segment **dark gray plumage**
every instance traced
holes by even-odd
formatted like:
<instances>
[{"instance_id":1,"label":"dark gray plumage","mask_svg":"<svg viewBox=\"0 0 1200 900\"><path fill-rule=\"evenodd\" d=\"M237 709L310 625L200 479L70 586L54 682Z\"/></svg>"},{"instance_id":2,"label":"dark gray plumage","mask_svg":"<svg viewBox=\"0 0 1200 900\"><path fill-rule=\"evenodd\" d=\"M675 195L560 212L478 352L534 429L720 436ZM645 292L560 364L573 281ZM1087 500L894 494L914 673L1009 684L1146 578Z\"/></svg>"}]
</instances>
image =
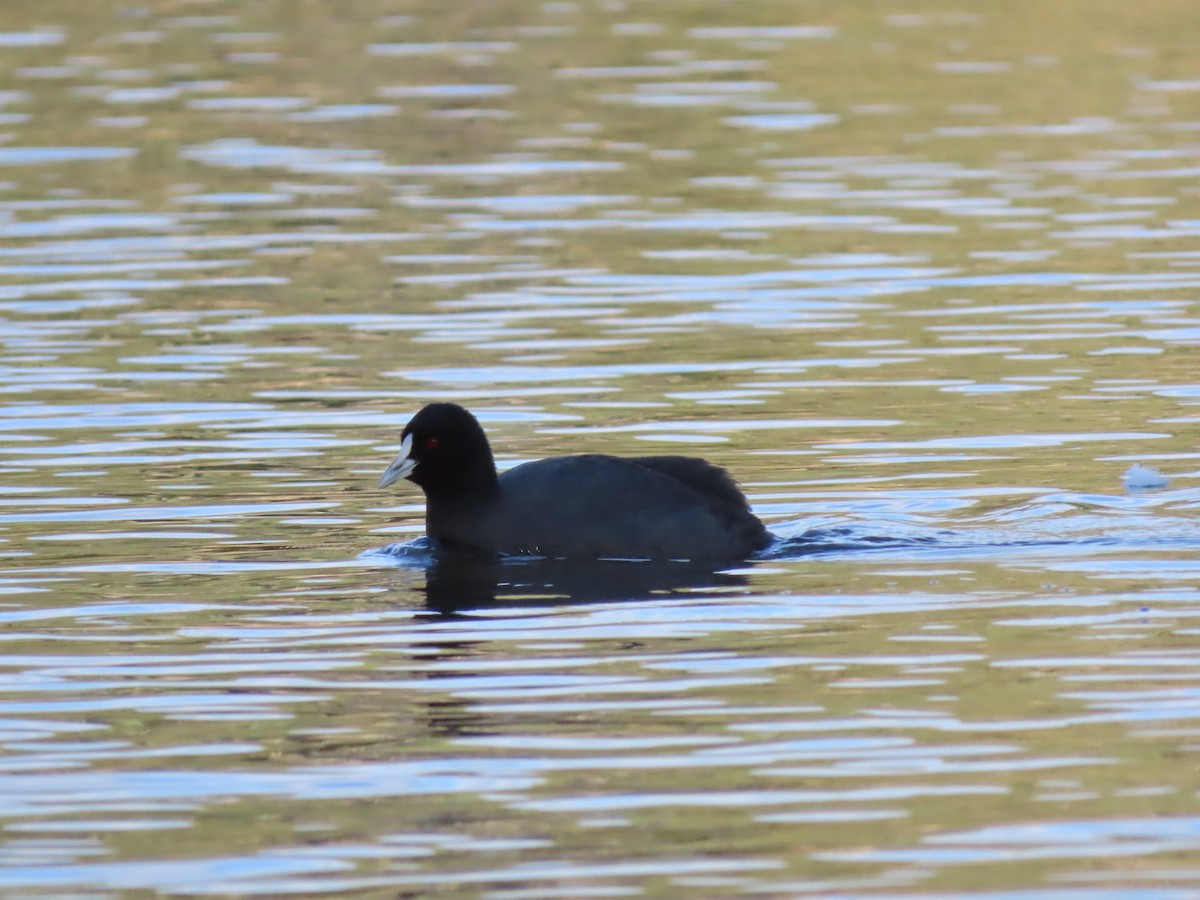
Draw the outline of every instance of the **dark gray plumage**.
<instances>
[{"instance_id":1,"label":"dark gray plumage","mask_svg":"<svg viewBox=\"0 0 1200 900\"><path fill-rule=\"evenodd\" d=\"M403 429L401 453L379 479L383 487L405 476L420 486L426 495L427 533L442 546L497 553L534 553L552 557L730 560L744 557L770 543L768 531L750 511L745 497L725 471L701 459L673 456L623 458L596 454L555 457L522 464L498 475L486 436L472 414L455 404L439 403L426 406Z\"/></svg>"}]
</instances>

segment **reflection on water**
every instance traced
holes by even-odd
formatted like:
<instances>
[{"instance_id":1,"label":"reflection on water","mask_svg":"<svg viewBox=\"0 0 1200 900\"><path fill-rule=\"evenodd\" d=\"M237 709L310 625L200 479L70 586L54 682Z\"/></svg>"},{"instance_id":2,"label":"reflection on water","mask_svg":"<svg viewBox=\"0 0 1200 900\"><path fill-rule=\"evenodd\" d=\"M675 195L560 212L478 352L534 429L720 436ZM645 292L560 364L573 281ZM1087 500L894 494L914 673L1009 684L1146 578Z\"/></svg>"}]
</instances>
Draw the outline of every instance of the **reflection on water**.
<instances>
[{"instance_id":1,"label":"reflection on water","mask_svg":"<svg viewBox=\"0 0 1200 900\"><path fill-rule=\"evenodd\" d=\"M447 10L431 2L275 5L90 2L70 9L8 0L0 43L0 666L0 893L445 894L457 897L1051 894L1186 897L1199 876L1193 755L1200 733L1196 412L1197 166L1193 4L1180 0L969 6L955 0L917 0L908 7L500 2ZM738 567L436 558L424 540L418 491L376 492L374 480L412 410L439 398L471 406L493 437L501 466L567 452L695 453L729 468L779 540ZM1137 465L1166 477L1121 479Z\"/></svg>"},{"instance_id":2,"label":"reflection on water","mask_svg":"<svg viewBox=\"0 0 1200 900\"><path fill-rule=\"evenodd\" d=\"M498 606L508 609L529 605L549 605L644 600L657 597L686 596L693 592L743 588L748 583L746 577L688 563L664 563L614 560L590 562L533 559L505 561L441 554L425 568L425 595L429 609L445 614Z\"/></svg>"}]
</instances>

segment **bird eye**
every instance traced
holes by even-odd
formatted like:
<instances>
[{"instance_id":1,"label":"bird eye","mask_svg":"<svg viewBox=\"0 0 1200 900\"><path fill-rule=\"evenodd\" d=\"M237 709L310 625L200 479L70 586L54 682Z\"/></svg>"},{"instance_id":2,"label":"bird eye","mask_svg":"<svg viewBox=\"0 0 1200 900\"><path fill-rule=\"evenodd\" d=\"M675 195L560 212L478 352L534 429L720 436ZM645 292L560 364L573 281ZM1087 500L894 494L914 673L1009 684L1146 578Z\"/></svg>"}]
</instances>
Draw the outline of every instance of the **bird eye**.
<instances>
[{"instance_id":1,"label":"bird eye","mask_svg":"<svg viewBox=\"0 0 1200 900\"><path fill-rule=\"evenodd\" d=\"M439 445L439 440L435 437L431 437L424 440L424 445L427 450L436 450Z\"/></svg>"}]
</instances>

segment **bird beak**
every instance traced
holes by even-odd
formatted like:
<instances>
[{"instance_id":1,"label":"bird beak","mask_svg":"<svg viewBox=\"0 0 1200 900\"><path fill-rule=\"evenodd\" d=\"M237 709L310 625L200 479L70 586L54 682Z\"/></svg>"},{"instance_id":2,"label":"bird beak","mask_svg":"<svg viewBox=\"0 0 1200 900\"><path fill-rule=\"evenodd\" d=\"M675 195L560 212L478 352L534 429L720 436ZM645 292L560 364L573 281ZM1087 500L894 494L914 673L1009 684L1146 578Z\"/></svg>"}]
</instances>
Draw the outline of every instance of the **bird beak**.
<instances>
[{"instance_id":1,"label":"bird beak","mask_svg":"<svg viewBox=\"0 0 1200 900\"><path fill-rule=\"evenodd\" d=\"M413 471L417 464L416 460L410 458L413 439L411 434L405 436L402 442L400 451L395 459L385 470L379 478L379 488L387 487L400 479L406 477Z\"/></svg>"}]
</instances>

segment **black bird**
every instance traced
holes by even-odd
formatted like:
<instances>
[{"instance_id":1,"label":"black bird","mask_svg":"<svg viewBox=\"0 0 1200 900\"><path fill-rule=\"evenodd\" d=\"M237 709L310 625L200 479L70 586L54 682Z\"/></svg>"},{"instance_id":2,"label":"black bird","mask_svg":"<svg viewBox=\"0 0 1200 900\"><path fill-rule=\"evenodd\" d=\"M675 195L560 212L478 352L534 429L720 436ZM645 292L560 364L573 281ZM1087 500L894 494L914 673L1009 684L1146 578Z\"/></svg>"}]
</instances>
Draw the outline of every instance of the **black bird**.
<instances>
[{"instance_id":1,"label":"black bird","mask_svg":"<svg viewBox=\"0 0 1200 900\"><path fill-rule=\"evenodd\" d=\"M750 510L746 498L724 470L702 459L677 456L622 457L594 454L554 457L521 464L498 475L487 437L475 417L455 403L433 403L422 408L403 429L400 453L379 478L381 488L406 477L422 488L426 497L426 528L439 547L496 553L578 558L728 560L741 559L771 543L770 534Z\"/></svg>"}]
</instances>

